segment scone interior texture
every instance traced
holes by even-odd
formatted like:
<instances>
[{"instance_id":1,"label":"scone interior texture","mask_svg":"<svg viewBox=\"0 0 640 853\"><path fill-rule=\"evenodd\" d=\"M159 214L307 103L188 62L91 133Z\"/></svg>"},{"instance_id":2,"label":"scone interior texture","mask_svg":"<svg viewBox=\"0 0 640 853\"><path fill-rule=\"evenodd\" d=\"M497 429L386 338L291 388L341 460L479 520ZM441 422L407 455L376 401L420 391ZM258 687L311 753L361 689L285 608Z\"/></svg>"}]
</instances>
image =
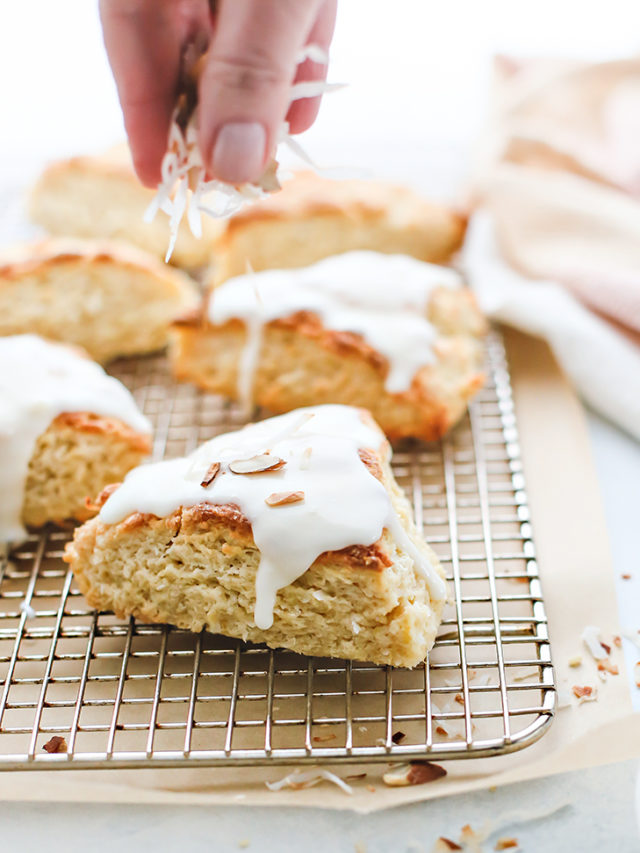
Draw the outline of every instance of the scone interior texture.
<instances>
[{"instance_id":1,"label":"scone interior texture","mask_svg":"<svg viewBox=\"0 0 640 853\"><path fill-rule=\"evenodd\" d=\"M191 630L205 629L308 654L338 656L411 667L422 661L434 641L446 593L442 570L434 553L417 534L408 502L394 482L389 463L390 447L368 413L348 406L319 406L289 413L210 440L189 457L143 466L131 472L121 486L109 490L99 515L78 529L65 554L81 589L93 606L150 621L168 622Z\"/></svg>"},{"instance_id":2,"label":"scone interior texture","mask_svg":"<svg viewBox=\"0 0 640 853\"><path fill-rule=\"evenodd\" d=\"M110 241L53 238L49 240L17 247L0 254L0 336L33 332L46 337L82 346L95 359L102 362L121 356L151 352L166 345L170 323L180 312L194 308L198 300L196 284L184 273L166 266L154 257L132 247Z\"/></svg>"},{"instance_id":3,"label":"scone interior texture","mask_svg":"<svg viewBox=\"0 0 640 853\"><path fill-rule=\"evenodd\" d=\"M170 238L169 219L161 210L152 222L143 221L145 211L154 198L154 191L143 186L135 175L127 145L121 145L100 156L75 157L53 163L43 173L32 190L29 207L30 219L55 235L68 235L87 238L113 238L133 244L162 259L165 255ZM210 263L213 241L223 226L211 217L202 217L203 238L194 237L186 222L181 223L174 252L170 261L178 266L191 270Z\"/></svg>"},{"instance_id":4,"label":"scone interior texture","mask_svg":"<svg viewBox=\"0 0 640 853\"><path fill-rule=\"evenodd\" d=\"M247 410L256 403L278 413L300 406L330 403L357 405L368 408L390 438L410 436L431 440L441 437L463 414L468 400L482 384L484 319L456 271L405 256L359 251L329 257L309 267L290 270L270 270L231 279L212 290L202 316L187 318L175 325L171 355L176 375L211 391L241 400Z\"/></svg>"},{"instance_id":5,"label":"scone interior texture","mask_svg":"<svg viewBox=\"0 0 640 853\"><path fill-rule=\"evenodd\" d=\"M24 525L38 525L71 517L85 520L91 513L85 498L95 494L97 483L108 484L119 479L150 452L150 424L138 409L129 391L79 351L32 335L21 335L0 338L0 514L0 542L18 543L25 537Z\"/></svg>"},{"instance_id":6,"label":"scone interior texture","mask_svg":"<svg viewBox=\"0 0 640 853\"><path fill-rule=\"evenodd\" d=\"M327 256L353 250L370 250L411 255L421 260L439 263L447 262L462 244L466 225L465 218L449 208L426 201L408 187L372 180L330 180L302 170L284 184L280 191L243 208L225 223L224 229L215 242L213 275L216 283L243 274L247 271L307 266Z\"/></svg>"}]
</instances>

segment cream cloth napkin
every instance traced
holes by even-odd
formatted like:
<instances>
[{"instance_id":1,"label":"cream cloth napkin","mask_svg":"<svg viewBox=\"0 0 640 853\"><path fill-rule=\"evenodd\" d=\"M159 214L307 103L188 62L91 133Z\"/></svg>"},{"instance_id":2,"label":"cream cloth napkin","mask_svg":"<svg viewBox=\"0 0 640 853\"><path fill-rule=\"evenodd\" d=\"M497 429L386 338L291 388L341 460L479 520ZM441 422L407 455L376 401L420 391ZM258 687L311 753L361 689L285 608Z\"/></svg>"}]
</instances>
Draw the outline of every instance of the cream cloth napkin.
<instances>
[{"instance_id":1,"label":"cream cloth napkin","mask_svg":"<svg viewBox=\"0 0 640 853\"><path fill-rule=\"evenodd\" d=\"M480 146L472 186L474 206L483 208L472 219L465 255L466 271L484 309L494 318L546 339L586 402L640 440L640 208L640 59L594 64L554 60L513 61L501 58L497 60L489 128Z\"/></svg>"}]
</instances>

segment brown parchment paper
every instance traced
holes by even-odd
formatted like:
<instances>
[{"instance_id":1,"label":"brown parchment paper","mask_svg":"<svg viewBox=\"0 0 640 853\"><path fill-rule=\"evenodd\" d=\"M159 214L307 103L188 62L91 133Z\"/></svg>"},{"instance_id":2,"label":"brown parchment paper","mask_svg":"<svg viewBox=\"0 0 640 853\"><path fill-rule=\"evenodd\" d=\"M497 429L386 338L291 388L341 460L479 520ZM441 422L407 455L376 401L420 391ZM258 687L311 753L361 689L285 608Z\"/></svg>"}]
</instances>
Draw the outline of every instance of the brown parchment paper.
<instances>
[{"instance_id":1,"label":"brown parchment paper","mask_svg":"<svg viewBox=\"0 0 640 853\"><path fill-rule=\"evenodd\" d=\"M579 637L587 624L598 625L605 636L619 633L613 574L602 510L583 409L544 343L511 330L505 332L511 370L525 472L558 683L567 690L573 684L595 684L598 688L599 700L558 710L554 723L538 743L517 753L497 758L446 762L447 776L427 785L388 789L381 781L386 765L341 766L333 768L341 777L366 772L367 778L351 782L355 793L351 796L326 783L307 790L270 792L263 782L280 778L290 771L286 768L229 769L19 772L0 774L0 799L99 802L306 806L372 811L406 803L612 762L640 755L640 715L634 715L621 651L614 655L621 674L601 683ZM584 662L580 670L569 669L568 659L582 653Z\"/></svg>"}]
</instances>

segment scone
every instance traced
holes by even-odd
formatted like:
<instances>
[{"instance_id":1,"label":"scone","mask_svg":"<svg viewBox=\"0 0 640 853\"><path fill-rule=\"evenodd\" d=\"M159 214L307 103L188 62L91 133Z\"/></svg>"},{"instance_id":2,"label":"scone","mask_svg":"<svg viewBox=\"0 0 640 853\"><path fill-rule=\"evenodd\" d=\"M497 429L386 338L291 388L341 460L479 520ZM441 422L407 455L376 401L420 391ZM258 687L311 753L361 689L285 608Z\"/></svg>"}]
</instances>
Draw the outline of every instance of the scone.
<instances>
[{"instance_id":1,"label":"scone","mask_svg":"<svg viewBox=\"0 0 640 853\"><path fill-rule=\"evenodd\" d=\"M0 335L32 333L81 346L96 360L104 362L118 356L147 353L166 346L169 326L175 315L198 304L196 284L184 273L168 267L154 257L131 246L116 242L62 238L53 238L42 242L25 245L0 253Z\"/></svg>"},{"instance_id":2,"label":"scone","mask_svg":"<svg viewBox=\"0 0 640 853\"><path fill-rule=\"evenodd\" d=\"M310 267L294 270L273 270L231 279L212 290L202 312L175 323L171 352L175 376L242 402L248 411L254 403L277 413L307 405L337 403L367 407L389 438L414 437L437 440L462 416L468 400L482 384L484 318L456 272L404 256L353 251L326 259Z\"/></svg>"},{"instance_id":3,"label":"scone","mask_svg":"<svg viewBox=\"0 0 640 853\"><path fill-rule=\"evenodd\" d=\"M107 489L99 515L77 530L64 555L90 605L149 622L166 622L195 632L202 629L311 655L342 657L410 667L421 663L434 641L447 591L437 557L416 532L409 504L394 480L389 463L391 451L380 430L366 412L349 406L324 406L300 410L248 426L205 443L191 456L143 466L131 472L121 486Z\"/></svg>"},{"instance_id":4,"label":"scone","mask_svg":"<svg viewBox=\"0 0 640 853\"><path fill-rule=\"evenodd\" d=\"M25 537L24 525L39 526L48 521L60 522L68 518L87 519L95 512L85 499L94 495L98 482L105 486L119 480L150 453L150 424L140 412L128 390L78 350L30 335L0 338L0 527L0 542L17 543Z\"/></svg>"},{"instance_id":5,"label":"scone","mask_svg":"<svg viewBox=\"0 0 640 853\"><path fill-rule=\"evenodd\" d=\"M407 254L424 261L445 263L462 244L466 223L463 217L449 208L428 202L407 187L369 180L328 180L310 172L298 172L292 179L284 183L281 191L246 206L229 219L215 243L213 277L218 282L253 271L307 266L327 256L353 250L374 250L379 252Z\"/></svg>"},{"instance_id":6,"label":"scone","mask_svg":"<svg viewBox=\"0 0 640 853\"><path fill-rule=\"evenodd\" d=\"M170 238L169 217L161 210L150 224L142 220L143 216L155 193L141 184L135 175L127 146L121 145L100 156L75 157L53 163L43 173L32 190L29 209L31 219L55 235L67 235L92 238L115 238L135 245L160 258L164 258ZM180 225L177 241L171 260L175 265L190 269L208 264L210 260L212 243L222 227L221 223L209 217L202 217L203 237L199 239L193 236L186 221Z\"/></svg>"}]
</instances>

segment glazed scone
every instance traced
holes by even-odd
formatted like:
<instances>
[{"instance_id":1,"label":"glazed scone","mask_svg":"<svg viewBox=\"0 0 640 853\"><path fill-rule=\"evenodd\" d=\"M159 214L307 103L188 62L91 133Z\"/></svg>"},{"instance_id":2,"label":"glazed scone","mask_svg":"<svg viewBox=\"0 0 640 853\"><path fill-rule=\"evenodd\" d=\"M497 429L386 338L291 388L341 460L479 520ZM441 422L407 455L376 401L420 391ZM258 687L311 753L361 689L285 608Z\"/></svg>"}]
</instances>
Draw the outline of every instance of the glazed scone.
<instances>
[{"instance_id":1,"label":"glazed scone","mask_svg":"<svg viewBox=\"0 0 640 853\"><path fill-rule=\"evenodd\" d=\"M215 244L212 278L217 283L253 271L307 266L327 256L354 250L374 250L379 252L407 254L427 262L444 263L461 247L467 222L461 215L444 206L428 202L407 187L369 180L329 180L310 172L299 172L290 180L285 182L281 190L243 208L228 220Z\"/></svg>"},{"instance_id":2,"label":"glazed scone","mask_svg":"<svg viewBox=\"0 0 640 853\"><path fill-rule=\"evenodd\" d=\"M128 390L78 350L31 335L0 337L0 542L19 542L25 537L24 525L39 526L48 521L61 522L69 517L84 521L96 511L87 502L87 498L94 495L98 482L105 486L118 481L151 452L150 424L140 412Z\"/></svg>"},{"instance_id":3,"label":"glazed scone","mask_svg":"<svg viewBox=\"0 0 640 853\"><path fill-rule=\"evenodd\" d=\"M90 606L151 622L166 622L191 631L207 630L311 655L332 656L410 667L421 663L434 641L446 595L444 576L435 554L416 532L409 503L396 485L389 464L391 451L380 430L365 411L345 406L324 406L295 411L212 439L189 457L142 466L129 474L122 485L106 490L99 515L77 529L64 554Z\"/></svg>"},{"instance_id":4,"label":"glazed scone","mask_svg":"<svg viewBox=\"0 0 640 853\"><path fill-rule=\"evenodd\" d=\"M151 223L144 222L143 216L155 193L141 184L135 175L127 145L120 145L100 156L81 156L55 162L43 172L30 194L29 212L32 221L42 226L52 234L92 238L113 238L133 244L163 260L170 239L169 218L160 210ZM223 226L220 222L209 217L202 217L203 235L201 239L194 237L186 222L181 223L171 263L192 270L210 262L213 241Z\"/></svg>"},{"instance_id":5,"label":"glazed scone","mask_svg":"<svg viewBox=\"0 0 640 853\"><path fill-rule=\"evenodd\" d=\"M266 271L229 280L211 291L203 312L176 322L170 351L175 375L207 390L240 400L248 411L254 403L277 413L307 405L337 403L367 407L389 438L414 437L437 440L461 417L471 396L481 387L485 322L470 291L464 288L457 272L403 256L364 252L353 252L331 257L304 269Z\"/></svg>"},{"instance_id":6,"label":"glazed scone","mask_svg":"<svg viewBox=\"0 0 640 853\"><path fill-rule=\"evenodd\" d=\"M118 356L148 353L166 346L170 321L178 314L199 304L196 285L185 273L165 265L156 258L131 246L117 242L63 238L52 238L45 241L20 246L0 253L0 336L31 333L81 346L96 360L104 362Z\"/></svg>"}]
</instances>

